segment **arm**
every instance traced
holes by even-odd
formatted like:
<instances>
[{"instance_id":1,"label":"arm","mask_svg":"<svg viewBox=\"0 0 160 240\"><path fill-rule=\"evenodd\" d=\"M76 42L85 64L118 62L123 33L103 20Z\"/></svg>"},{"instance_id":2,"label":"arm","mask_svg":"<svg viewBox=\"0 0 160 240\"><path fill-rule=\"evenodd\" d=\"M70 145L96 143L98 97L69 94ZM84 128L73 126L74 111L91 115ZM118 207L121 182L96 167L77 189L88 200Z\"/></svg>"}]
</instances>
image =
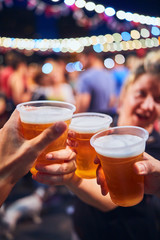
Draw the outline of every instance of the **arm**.
<instances>
[{"instance_id":1,"label":"arm","mask_svg":"<svg viewBox=\"0 0 160 240\"><path fill-rule=\"evenodd\" d=\"M101 210L102 211L108 211L113 209L117 207L116 206L111 200L109 196L109 193L106 197L101 194L101 188L97 185L96 180L97 179L82 179L75 175L76 165L76 155L68 146L67 148L62 150L53 152L48 155L50 160L53 159L53 164L55 159L62 162L58 164L56 163L48 166L37 165L36 168L39 171L36 176L33 176L34 180L38 181L45 184L54 185L64 185L75 194L83 201L88 204Z\"/></svg>"},{"instance_id":2,"label":"arm","mask_svg":"<svg viewBox=\"0 0 160 240\"><path fill-rule=\"evenodd\" d=\"M91 95L88 93L77 93L76 100L76 112L86 112L88 109L90 105L91 99Z\"/></svg>"},{"instance_id":3,"label":"arm","mask_svg":"<svg viewBox=\"0 0 160 240\"><path fill-rule=\"evenodd\" d=\"M76 112L86 112L88 109L90 105L91 101L91 95L90 90L91 92L90 82L87 76L85 75L87 74L84 74L80 75L80 76L78 80L77 88L76 99Z\"/></svg>"},{"instance_id":4,"label":"arm","mask_svg":"<svg viewBox=\"0 0 160 240\"><path fill-rule=\"evenodd\" d=\"M11 117L8 121L0 131L0 194L0 206L1 206L18 180L26 174L30 169L33 163L36 158L47 145L52 141L57 138L63 133L66 128L66 124L60 122L51 127L47 129L34 139L29 140L25 140L20 134L20 124L19 115L17 110L15 110Z\"/></svg>"}]
</instances>

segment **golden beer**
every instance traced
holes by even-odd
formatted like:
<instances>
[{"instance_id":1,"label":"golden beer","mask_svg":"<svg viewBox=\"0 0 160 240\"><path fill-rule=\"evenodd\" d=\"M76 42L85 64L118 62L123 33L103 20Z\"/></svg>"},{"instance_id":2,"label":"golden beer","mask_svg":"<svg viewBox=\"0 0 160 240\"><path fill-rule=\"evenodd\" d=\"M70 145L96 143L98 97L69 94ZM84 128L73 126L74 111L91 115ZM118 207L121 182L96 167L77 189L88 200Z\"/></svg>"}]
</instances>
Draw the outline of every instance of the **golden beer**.
<instances>
[{"instance_id":1,"label":"golden beer","mask_svg":"<svg viewBox=\"0 0 160 240\"><path fill-rule=\"evenodd\" d=\"M37 171L34 166L38 163L45 164L43 165L53 164L53 161L49 160L46 160L46 154L49 152L61 149L66 147L66 141L68 133L68 129L73 113L75 110L75 106L71 104L62 102L54 101L35 101L37 102L32 101L34 102L29 102L20 104L16 107L20 113L21 123L21 132L25 139L31 139L37 136L43 131L47 128L54 124L58 121L63 121L67 124L67 128L65 132L57 139L47 146L43 152L38 156L32 167L30 171L34 175L35 175Z\"/></svg>"},{"instance_id":2,"label":"golden beer","mask_svg":"<svg viewBox=\"0 0 160 240\"><path fill-rule=\"evenodd\" d=\"M90 140L93 135L98 132L102 130L107 129L112 121L111 117L105 114L93 113L82 113L78 114L74 114L69 128L70 130L69 139L76 142L76 147L73 148L75 149L77 154L76 161L77 164L76 175L82 178L94 178L96 177L96 173L97 165L93 163L96 156L96 153L94 149L90 144Z\"/></svg>"},{"instance_id":3,"label":"golden beer","mask_svg":"<svg viewBox=\"0 0 160 240\"><path fill-rule=\"evenodd\" d=\"M134 127L119 127L115 128L110 128L108 132L107 131L101 132L98 136L98 134L94 135L91 141L92 146L94 146L101 163L105 176L111 198L114 203L120 206L126 207L135 205L139 203L143 199L144 191L144 177L137 175L134 171L133 166L135 162L142 160L142 156L145 149L145 143L148 137L148 132L142 128Z\"/></svg>"}]
</instances>

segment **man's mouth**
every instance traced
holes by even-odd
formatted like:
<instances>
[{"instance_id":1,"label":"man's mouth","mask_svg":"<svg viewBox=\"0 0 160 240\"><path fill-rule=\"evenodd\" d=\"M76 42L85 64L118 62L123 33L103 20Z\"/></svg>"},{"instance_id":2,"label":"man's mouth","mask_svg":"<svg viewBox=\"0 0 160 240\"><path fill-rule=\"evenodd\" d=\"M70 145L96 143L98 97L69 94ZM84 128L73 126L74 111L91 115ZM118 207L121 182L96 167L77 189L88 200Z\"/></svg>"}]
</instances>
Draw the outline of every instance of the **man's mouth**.
<instances>
[{"instance_id":1,"label":"man's mouth","mask_svg":"<svg viewBox=\"0 0 160 240\"><path fill-rule=\"evenodd\" d=\"M137 116L139 120L144 121L146 121L150 119L151 117L151 115L149 114L145 115L147 114L136 114L136 116Z\"/></svg>"}]
</instances>

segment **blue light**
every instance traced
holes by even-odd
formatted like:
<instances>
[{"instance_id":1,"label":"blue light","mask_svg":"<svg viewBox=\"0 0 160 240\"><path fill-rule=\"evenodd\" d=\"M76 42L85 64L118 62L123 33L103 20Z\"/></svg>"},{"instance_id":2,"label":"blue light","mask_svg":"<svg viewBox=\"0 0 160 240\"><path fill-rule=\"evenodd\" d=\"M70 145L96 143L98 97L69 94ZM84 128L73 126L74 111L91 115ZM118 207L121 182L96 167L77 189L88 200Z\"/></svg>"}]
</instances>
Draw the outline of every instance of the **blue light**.
<instances>
[{"instance_id":1,"label":"blue light","mask_svg":"<svg viewBox=\"0 0 160 240\"><path fill-rule=\"evenodd\" d=\"M42 41L42 39L36 39L35 38L34 43L35 41L34 48L39 48L39 46Z\"/></svg>"},{"instance_id":2,"label":"blue light","mask_svg":"<svg viewBox=\"0 0 160 240\"><path fill-rule=\"evenodd\" d=\"M123 40L125 41L129 41L131 38L131 37L130 33L126 32L122 32L121 35Z\"/></svg>"},{"instance_id":3,"label":"blue light","mask_svg":"<svg viewBox=\"0 0 160 240\"><path fill-rule=\"evenodd\" d=\"M160 33L160 31L158 27L152 27L151 32L153 35L158 36Z\"/></svg>"},{"instance_id":4,"label":"blue light","mask_svg":"<svg viewBox=\"0 0 160 240\"><path fill-rule=\"evenodd\" d=\"M102 52L102 45L101 44L97 44L93 46L94 51L98 53Z\"/></svg>"},{"instance_id":5,"label":"blue light","mask_svg":"<svg viewBox=\"0 0 160 240\"><path fill-rule=\"evenodd\" d=\"M52 72L53 68L53 66L49 63L45 63L42 67L42 72L46 74L48 74Z\"/></svg>"},{"instance_id":6,"label":"blue light","mask_svg":"<svg viewBox=\"0 0 160 240\"><path fill-rule=\"evenodd\" d=\"M55 52L60 52L61 51L59 47L51 49Z\"/></svg>"},{"instance_id":7,"label":"blue light","mask_svg":"<svg viewBox=\"0 0 160 240\"><path fill-rule=\"evenodd\" d=\"M83 67L82 63L79 61L78 61L74 63L74 67L76 71L82 71Z\"/></svg>"},{"instance_id":8,"label":"blue light","mask_svg":"<svg viewBox=\"0 0 160 240\"><path fill-rule=\"evenodd\" d=\"M71 62L72 63L68 63L66 66L66 68L67 72L74 72L75 71L74 66L75 65Z\"/></svg>"},{"instance_id":9,"label":"blue light","mask_svg":"<svg viewBox=\"0 0 160 240\"><path fill-rule=\"evenodd\" d=\"M68 63L66 66L66 68L67 72L82 71L83 67L82 63L79 61L75 62L74 63L72 62Z\"/></svg>"},{"instance_id":10,"label":"blue light","mask_svg":"<svg viewBox=\"0 0 160 240\"><path fill-rule=\"evenodd\" d=\"M107 7L105 10L105 14L108 16L114 16L115 14L115 9L111 7Z\"/></svg>"}]
</instances>

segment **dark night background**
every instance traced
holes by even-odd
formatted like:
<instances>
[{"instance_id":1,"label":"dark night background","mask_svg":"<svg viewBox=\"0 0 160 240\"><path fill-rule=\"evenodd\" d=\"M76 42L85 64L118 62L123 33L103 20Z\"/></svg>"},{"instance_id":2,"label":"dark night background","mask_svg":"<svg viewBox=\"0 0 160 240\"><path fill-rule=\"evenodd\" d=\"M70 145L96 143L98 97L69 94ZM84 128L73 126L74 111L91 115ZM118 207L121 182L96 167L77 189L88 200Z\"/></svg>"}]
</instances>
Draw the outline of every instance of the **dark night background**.
<instances>
[{"instance_id":1,"label":"dark night background","mask_svg":"<svg viewBox=\"0 0 160 240\"><path fill-rule=\"evenodd\" d=\"M81 27L77 24L73 17L73 12L69 10L69 14L67 16L53 17L47 17L46 14L37 15L34 10L27 10L26 5L26 0L13 0L13 7L6 7L5 1L1 1L2 5L2 9L0 11L0 37L5 36L5 37L34 38L55 38L76 37L96 35L102 34L106 34L110 29L103 23L99 24L98 27L91 28ZM116 0L93 0L97 4L102 4L106 7L109 6L114 7L116 11L120 10L129 11L133 13L137 13L145 15L160 17L160 7L159 0L150 0L142 1L134 0L136 1ZM55 3L48 0L43 1L51 6L56 5L64 2L62 1ZM88 14L88 12L85 13Z\"/></svg>"}]
</instances>

